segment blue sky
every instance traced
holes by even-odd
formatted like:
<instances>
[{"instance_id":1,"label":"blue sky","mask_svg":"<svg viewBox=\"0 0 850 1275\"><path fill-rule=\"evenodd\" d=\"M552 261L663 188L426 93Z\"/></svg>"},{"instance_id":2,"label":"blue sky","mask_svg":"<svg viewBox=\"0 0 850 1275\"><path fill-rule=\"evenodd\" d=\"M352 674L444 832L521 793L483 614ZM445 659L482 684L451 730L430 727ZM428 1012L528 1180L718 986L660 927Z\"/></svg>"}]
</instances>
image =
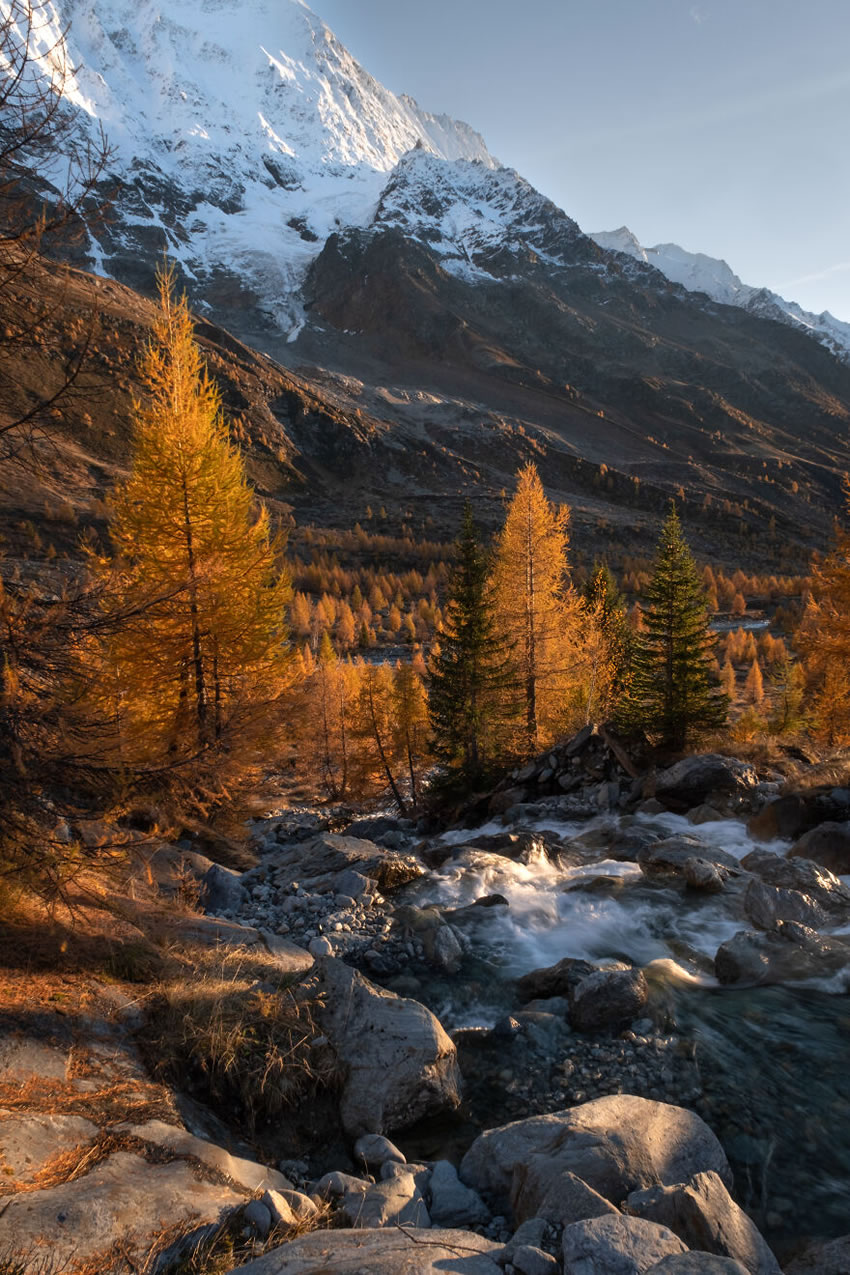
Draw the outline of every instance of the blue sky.
<instances>
[{"instance_id":1,"label":"blue sky","mask_svg":"<svg viewBox=\"0 0 850 1275\"><path fill-rule=\"evenodd\" d=\"M483 133L493 154L518 170L591 232L628 225L645 245L671 241L725 259L746 283L768 286L812 310L850 319L850 0L524 0L310 0L312 6L370 72L396 92L409 92L426 108L464 118Z\"/></svg>"}]
</instances>

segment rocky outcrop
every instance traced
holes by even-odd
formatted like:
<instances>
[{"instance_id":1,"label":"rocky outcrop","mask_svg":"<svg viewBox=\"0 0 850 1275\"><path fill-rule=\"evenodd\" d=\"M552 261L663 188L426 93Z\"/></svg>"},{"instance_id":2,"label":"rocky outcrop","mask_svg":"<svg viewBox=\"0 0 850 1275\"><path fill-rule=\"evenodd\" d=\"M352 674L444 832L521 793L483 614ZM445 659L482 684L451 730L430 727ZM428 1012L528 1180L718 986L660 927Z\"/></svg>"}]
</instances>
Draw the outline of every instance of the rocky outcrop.
<instances>
[{"instance_id":1,"label":"rocky outcrop","mask_svg":"<svg viewBox=\"0 0 850 1275\"><path fill-rule=\"evenodd\" d=\"M393 1229L376 1231L348 1230L317 1231L300 1237L233 1271L229 1275L331 1275L425 1275L504 1275L496 1260L502 1248L474 1233L461 1230Z\"/></svg>"},{"instance_id":2,"label":"rocky outcrop","mask_svg":"<svg viewBox=\"0 0 850 1275\"><path fill-rule=\"evenodd\" d=\"M739 1208L715 1173L707 1172L695 1175L687 1182L670 1186L653 1188L630 1194L625 1206L629 1213L666 1226L682 1239L689 1248L700 1249L719 1256L733 1258L741 1263L751 1275L782 1275L778 1262L749 1217Z\"/></svg>"},{"instance_id":3,"label":"rocky outcrop","mask_svg":"<svg viewBox=\"0 0 850 1275\"><path fill-rule=\"evenodd\" d=\"M688 1252L686 1245L668 1228L639 1218L619 1216L609 1216L576 1223L565 1228L562 1239L562 1249L565 1275L644 1275L666 1257Z\"/></svg>"},{"instance_id":4,"label":"rocky outcrop","mask_svg":"<svg viewBox=\"0 0 850 1275\"><path fill-rule=\"evenodd\" d=\"M811 861L837 875L850 874L850 822L825 822L807 832L794 843L789 852L790 858L801 857Z\"/></svg>"},{"instance_id":5,"label":"rocky outcrop","mask_svg":"<svg viewBox=\"0 0 850 1275\"><path fill-rule=\"evenodd\" d=\"M637 969L609 970L602 969L595 972L580 980L569 992L570 1011L569 1016L571 1024L578 1031L591 1032L623 1026L639 1017L648 999L649 989L643 973Z\"/></svg>"},{"instance_id":6,"label":"rocky outcrop","mask_svg":"<svg viewBox=\"0 0 850 1275\"><path fill-rule=\"evenodd\" d=\"M673 1184L710 1169L731 1185L731 1171L721 1146L707 1125L695 1114L682 1108L627 1095L604 1097L561 1112L534 1117L483 1133L473 1144L462 1161L460 1178L500 1208L512 1205L517 1219L535 1217L538 1205L562 1173L571 1172L612 1203L620 1204L631 1191L651 1186Z\"/></svg>"},{"instance_id":7,"label":"rocky outcrop","mask_svg":"<svg viewBox=\"0 0 850 1275\"><path fill-rule=\"evenodd\" d=\"M372 880L382 893L390 892L423 874L421 866L413 856L386 849L369 840L329 833L323 833L309 841L284 845L281 849L267 853L263 866L267 875L275 879L278 889L297 880L301 889L318 892L341 892L339 879L343 873L353 871Z\"/></svg>"},{"instance_id":8,"label":"rocky outcrop","mask_svg":"<svg viewBox=\"0 0 850 1275\"><path fill-rule=\"evenodd\" d=\"M637 853L636 860L642 873L649 878L674 878L686 881L691 861L696 860L711 864L727 873L740 871L739 862L731 855L707 844L694 836L685 834L670 837L642 847Z\"/></svg>"},{"instance_id":9,"label":"rocky outcrop","mask_svg":"<svg viewBox=\"0 0 850 1275\"><path fill-rule=\"evenodd\" d=\"M655 796L671 809L684 812L702 804L710 804L716 809L738 804L755 790L759 782L757 772L749 763L717 754L704 754L685 758L657 774L654 782Z\"/></svg>"},{"instance_id":10,"label":"rocky outcrop","mask_svg":"<svg viewBox=\"0 0 850 1275\"><path fill-rule=\"evenodd\" d=\"M432 1013L416 1001L401 998L374 986L360 974L334 958L320 961L320 986L326 997L326 1007L320 1014L320 1024L326 1032L346 1073L340 1109L343 1126L352 1138L367 1133L387 1133L408 1126L429 1113L458 1107L460 1099L460 1078L454 1045Z\"/></svg>"},{"instance_id":11,"label":"rocky outcrop","mask_svg":"<svg viewBox=\"0 0 850 1275\"><path fill-rule=\"evenodd\" d=\"M741 859L741 867L768 885L786 890L797 891L807 896L826 912L835 917L850 913L850 888L827 868L809 859L802 857L784 857L765 850L754 850Z\"/></svg>"},{"instance_id":12,"label":"rocky outcrop","mask_svg":"<svg viewBox=\"0 0 850 1275\"><path fill-rule=\"evenodd\" d=\"M770 984L829 977L850 966L850 941L819 935L816 931L794 921L778 921L772 930L761 932L742 931L720 946L715 957L715 973L720 983Z\"/></svg>"}]
</instances>

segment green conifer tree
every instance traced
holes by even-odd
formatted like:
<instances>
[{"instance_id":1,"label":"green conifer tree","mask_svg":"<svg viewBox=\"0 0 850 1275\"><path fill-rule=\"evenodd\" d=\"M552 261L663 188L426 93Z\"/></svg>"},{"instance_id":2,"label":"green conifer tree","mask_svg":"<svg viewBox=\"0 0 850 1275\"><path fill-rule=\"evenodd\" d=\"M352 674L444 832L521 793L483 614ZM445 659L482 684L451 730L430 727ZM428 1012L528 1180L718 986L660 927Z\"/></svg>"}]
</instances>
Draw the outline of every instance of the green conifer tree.
<instances>
[{"instance_id":1,"label":"green conifer tree","mask_svg":"<svg viewBox=\"0 0 850 1275\"><path fill-rule=\"evenodd\" d=\"M593 570L584 587L582 597L583 606L588 615L595 617L604 637L608 650L611 666L611 695L616 698L627 692L631 677L634 651L634 636L628 622L625 599L619 589L615 578L607 564L596 563Z\"/></svg>"},{"instance_id":2,"label":"green conifer tree","mask_svg":"<svg viewBox=\"0 0 850 1275\"><path fill-rule=\"evenodd\" d=\"M722 691L713 664L714 637L710 630L705 590L692 555L683 535L674 504L659 539L653 575L646 591L643 613L645 631L637 635L634 678L628 713L632 723L657 739L661 747L681 750L693 735L725 724L729 701Z\"/></svg>"},{"instance_id":3,"label":"green conifer tree","mask_svg":"<svg viewBox=\"0 0 850 1275\"><path fill-rule=\"evenodd\" d=\"M489 564L470 505L466 504L455 565L449 585L448 603L439 640L440 652L432 658L428 680L432 752L449 774L471 789L480 784L498 756L505 721L517 715L517 706L511 704L511 676L507 666L507 646L495 631L488 577Z\"/></svg>"}]
</instances>

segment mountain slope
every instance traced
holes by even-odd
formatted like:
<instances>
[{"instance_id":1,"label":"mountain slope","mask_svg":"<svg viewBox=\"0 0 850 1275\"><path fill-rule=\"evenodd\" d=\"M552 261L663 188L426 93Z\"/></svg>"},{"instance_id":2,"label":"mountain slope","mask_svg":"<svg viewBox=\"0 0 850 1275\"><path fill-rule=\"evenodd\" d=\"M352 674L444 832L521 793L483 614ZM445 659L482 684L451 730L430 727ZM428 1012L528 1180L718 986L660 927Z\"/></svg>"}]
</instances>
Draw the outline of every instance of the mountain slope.
<instances>
[{"instance_id":1,"label":"mountain slope","mask_svg":"<svg viewBox=\"0 0 850 1275\"><path fill-rule=\"evenodd\" d=\"M260 306L277 325L293 330L299 321L297 292L307 265L333 228L369 219L390 171L402 155L417 146L447 159L470 159L495 167L482 138L466 125L425 112L410 97L397 97L368 75L301 0L173 0L165 7L157 0L65 0L32 44L36 62L44 65L68 22L67 57L76 68L65 93L70 104L94 125L103 124L114 152L109 175L117 217L92 246L97 269L143 285L149 280L151 258L165 248L210 306Z\"/></svg>"},{"instance_id":2,"label":"mountain slope","mask_svg":"<svg viewBox=\"0 0 850 1275\"><path fill-rule=\"evenodd\" d=\"M744 284L726 262L700 253L689 252L675 244L660 244L650 248L644 248L626 226L615 231L593 233L590 237L604 250L622 253L653 266L667 278L693 292L703 293L719 303L738 306L760 316L789 324L817 340L838 357L850 363L850 324L837 319L827 311L816 315L764 288L757 288Z\"/></svg>"}]
</instances>

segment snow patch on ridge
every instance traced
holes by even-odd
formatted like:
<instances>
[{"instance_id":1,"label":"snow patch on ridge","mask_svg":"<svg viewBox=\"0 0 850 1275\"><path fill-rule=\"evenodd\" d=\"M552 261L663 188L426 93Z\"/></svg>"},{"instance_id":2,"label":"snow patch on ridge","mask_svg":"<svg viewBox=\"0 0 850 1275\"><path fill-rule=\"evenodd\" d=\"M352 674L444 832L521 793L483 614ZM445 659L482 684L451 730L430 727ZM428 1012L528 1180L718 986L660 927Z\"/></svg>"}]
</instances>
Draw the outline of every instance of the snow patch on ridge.
<instances>
[{"instance_id":1,"label":"snow patch on ridge","mask_svg":"<svg viewBox=\"0 0 850 1275\"><path fill-rule=\"evenodd\" d=\"M806 311L796 303L787 300L765 288L758 288L745 284L726 262L701 253L692 253L675 244L660 244L646 249L626 226L615 231L591 233L590 237L601 247L609 251L619 252L655 267L667 278L692 292L703 292L714 301L745 309L756 315L785 323L803 330L844 361L850 363L850 324L837 319L825 310L820 316Z\"/></svg>"}]
</instances>

